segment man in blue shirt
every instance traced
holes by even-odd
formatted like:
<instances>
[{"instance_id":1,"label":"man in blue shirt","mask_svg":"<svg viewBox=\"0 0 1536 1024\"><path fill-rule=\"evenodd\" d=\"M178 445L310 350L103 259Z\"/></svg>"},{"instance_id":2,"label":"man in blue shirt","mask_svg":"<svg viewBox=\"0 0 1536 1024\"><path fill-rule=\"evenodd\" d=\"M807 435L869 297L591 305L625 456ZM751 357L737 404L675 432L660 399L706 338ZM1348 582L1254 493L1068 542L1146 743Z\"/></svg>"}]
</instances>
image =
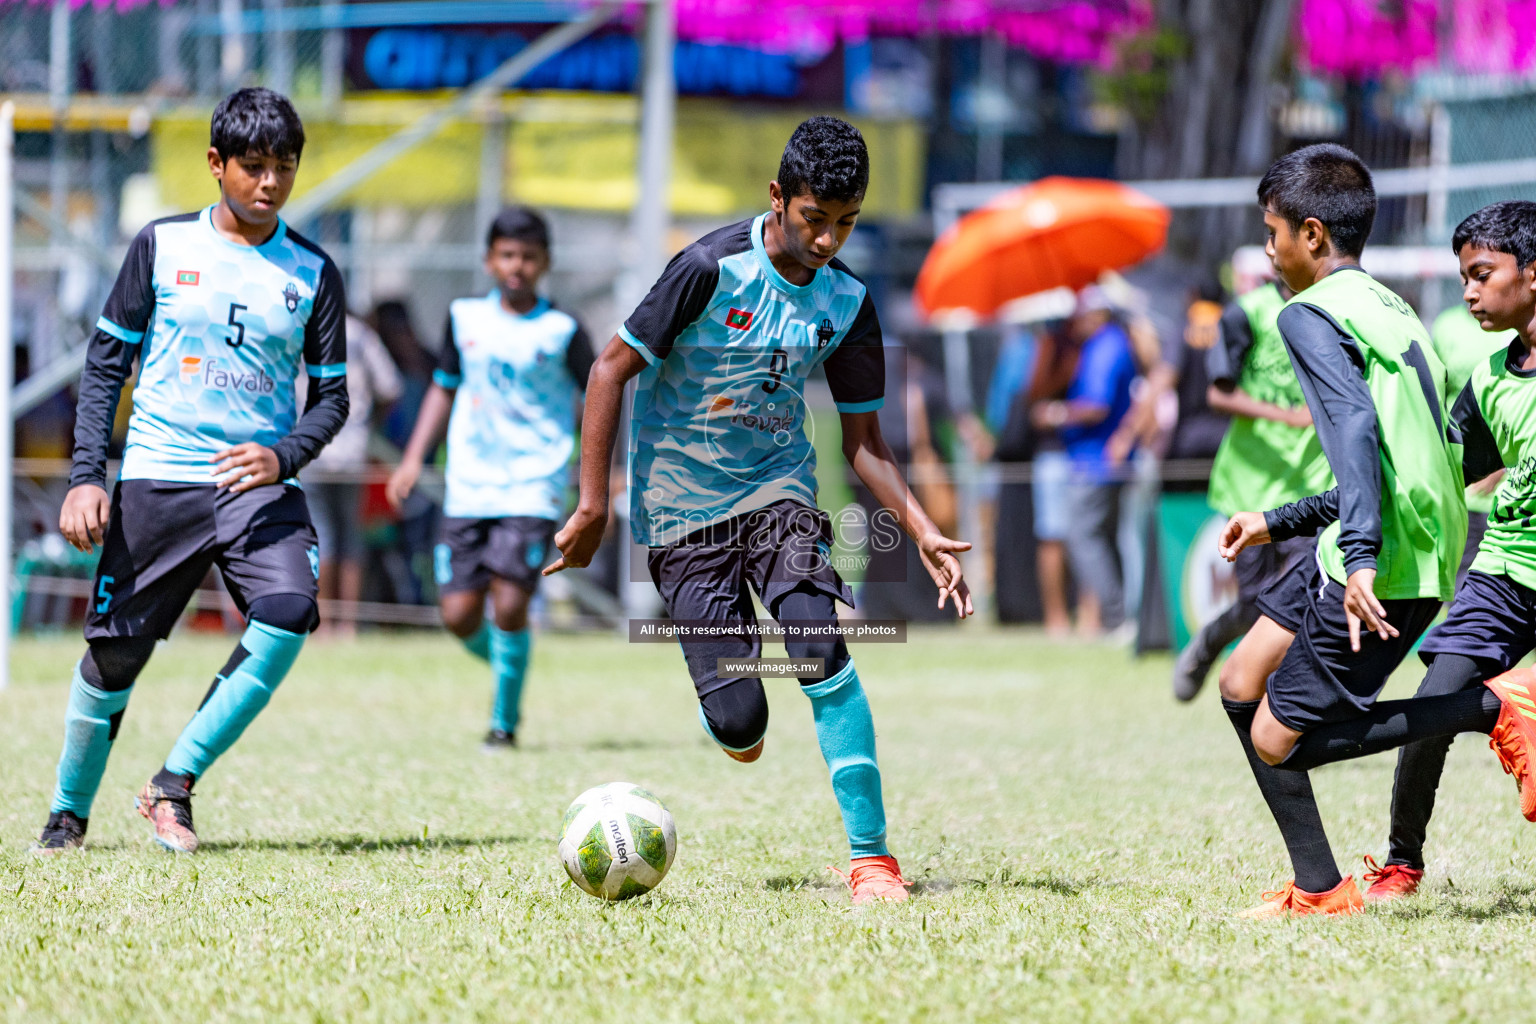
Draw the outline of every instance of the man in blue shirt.
<instances>
[{"instance_id":1,"label":"man in blue shirt","mask_svg":"<svg viewBox=\"0 0 1536 1024\"><path fill-rule=\"evenodd\" d=\"M317 624L318 547L297 474L332 438L347 418L345 302L340 272L317 246L288 229L277 214L291 192L304 142L303 126L287 99L267 89L242 89L223 99L213 114L207 164L220 187L221 201L206 209L153 222L134 238L89 346L80 386L70 487L61 514L61 533L82 552L103 545L84 635L90 647L74 672L55 796L35 852L59 853L81 847L100 780L136 678L211 568L216 565L249 627L159 771L139 792L136 803L161 846L188 854L198 847L190 809L191 787L266 705ZM109 499L106 489L106 451L120 391L136 359L139 372L120 477ZM303 361L309 394L302 418L297 415L295 381Z\"/></svg>"},{"instance_id":2,"label":"man in blue shirt","mask_svg":"<svg viewBox=\"0 0 1536 1024\"><path fill-rule=\"evenodd\" d=\"M762 683L749 664L760 654L752 594L787 631L784 644L793 660L819 662L822 670L800 674L851 848L849 880L854 902L906 899L906 885L888 848L871 710L838 626L835 602L854 603L830 559L831 522L816 506L815 452L806 433L805 379L821 367L841 416L843 452L859 477L917 545L943 605L951 599L961 617L972 609L956 555L970 546L942 536L909 490L880 431L877 412L884 399L884 361L879 323L868 290L835 256L856 223L868 182L869 155L858 129L833 117L814 117L797 127L784 152L777 180L770 184L771 212L708 234L679 253L596 361L586 393L579 507L554 539L563 555L544 572L589 565L607 526L609 468L625 383L637 377L629 457L632 531L649 549L648 566L673 622L690 630L681 645L700 700L700 721L711 738L736 761L754 762L762 752L769 713Z\"/></svg>"},{"instance_id":3,"label":"man in blue shirt","mask_svg":"<svg viewBox=\"0 0 1536 1024\"><path fill-rule=\"evenodd\" d=\"M1116 542L1123 477L1106 454L1106 444L1132 405L1131 388L1137 372L1130 342L1123 328L1113 320L1109 301L1100 288L1092 285L1080 292L1077 309L1067 329L1082 345L1076 370L1063 401L1043 403L1036 411L1036 427L1058 429L1073 469L1067 502L1071 512L1067 547L1075 577L1096 599L1099 623L1092 622L1093 603L1087 603L1080 616L1079 629L1095 633L1100 626L1113 629L1124 620L1123 570Z\"/></svg>"}]
</instances>

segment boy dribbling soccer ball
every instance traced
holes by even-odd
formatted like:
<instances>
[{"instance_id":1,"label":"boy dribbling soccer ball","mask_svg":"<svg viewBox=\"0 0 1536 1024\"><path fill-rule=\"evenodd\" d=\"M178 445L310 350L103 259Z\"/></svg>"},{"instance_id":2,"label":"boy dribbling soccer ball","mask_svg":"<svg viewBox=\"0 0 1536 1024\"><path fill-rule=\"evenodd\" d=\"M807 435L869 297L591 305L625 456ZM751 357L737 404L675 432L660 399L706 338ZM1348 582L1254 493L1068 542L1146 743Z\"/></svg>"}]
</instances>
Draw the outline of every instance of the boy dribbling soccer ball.
<instances>
[{"instance_id":1,"label":"boy dribbling soccer ball","mask_svg":"<svg viewBox=\"0 0 1536 1024\"><path fill-rule=\"evenodd\" d=\"M701 727L735 761L754 762L763 750L769 708L760 677L720 669L759 656L752 592L780 623L797 628L784 639L791 659L817 659L824 671L800 677L852 851L848 880L854 902L906 899L906 884L889 850L871 710L845 641L836 635L836 601L852 604L852 594L830 562L831 522L816 506L815 456L805 430L804 380L815 367L823 368L842 421L843 452L859 477L915 542L939 592L939 606L951 600L959 616L972 611L956 554L970 545L943 537L909 490L880 431L876 410L884 401L884 357L878 318L864 285L835 257L857 220L869 179L868 149L856 128L833 117L814 117L797 127L784 151L767 214L710 233L681 252L598 358L589 381L584 422L580 503L555 540L562 554L545 572L588 566L602 539L608 516L608 473L625 383L638 376L630 444L630 520L636 541L649 546L648 568L672 620L713 631L709 639L683 639L683 651L699 697Z\"/></svg>"}]
</instances>

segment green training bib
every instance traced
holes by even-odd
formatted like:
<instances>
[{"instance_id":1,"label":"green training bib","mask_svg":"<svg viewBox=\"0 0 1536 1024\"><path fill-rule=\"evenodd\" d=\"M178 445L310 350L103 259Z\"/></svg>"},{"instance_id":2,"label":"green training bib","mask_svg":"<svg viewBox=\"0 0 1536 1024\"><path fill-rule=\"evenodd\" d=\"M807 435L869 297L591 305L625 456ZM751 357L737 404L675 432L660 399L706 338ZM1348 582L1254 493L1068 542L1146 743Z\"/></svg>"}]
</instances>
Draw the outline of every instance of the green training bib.
<instances>
[{"instance_id":1,"label":"green training bib","mask_svg":"<svg viewBox=\"0 0 1536 1024\"><path fill-rule=\"evenodd\" d=\"M1509 469L1493 497L1488 526L1472 568L1480 572L1506 576L1527 587L1536 588L1536 377L1508 367L1507 347L1486 356L1473 368L1470 383L1475 401L1496 442L1503 461Z\"/></svg>"},{"instance_id":2,"label":"green training bib","mask_svg":"<svg viewBox=\"0 0 1536 1024\"><path fill-rule=\"evenodd\" d=\"M1458 303L1443 311L1431 325L1431 338L1436 353L1446 367L1449 381L1448 393L1452 405L1470 378L1475 367L1494 351L1504 352L1514 337L1514 332L1485 332L1463 304ZM1465 495L1469 511L1487 514L1493 510L1493 494L1473 493L1469 488Z\"/></svg>"},{"instance_id":3,"label":"green training bib","mask_svg":"<svg viewBox=\"0 0 1536 1024\"><path fill-rule=\"evenodd\" d=\"M1228 517L1242 510L1268 510L1329 489L1334 479L1314 429L1293 427L1273 420L1234 416L1215 457L1208 494L1209 505ZM1270 282L1236 299L1246 314L1254 339L1238 376L1237 387L1255 399L1286 408L1305 406L1305 399L1275 321L1285 302L1276 286Z\"/></svg>"},{"instance_id":4,"label":"green training bib","mask_svg":"<svg viewBox=\"0 0 1536 1024\"><path fill-rule=\"evenodd\" d=\"M1290 300L1312 306L1329 315L1355 342L1364 362L1363 374L1376 409L1380 447L1382 547L1377 557L1376 597L1383 599L1451 598L1466 538L1467 522L1459 441L1453 441L1448 414L1448 377L1422 323L1407 302L1360 270L1337 271ZM1319 539L1319 559L1330 578L1345 583L1344 555L1337 543L1341 525L1335 521Z\"/></svg>"}]
</instances>

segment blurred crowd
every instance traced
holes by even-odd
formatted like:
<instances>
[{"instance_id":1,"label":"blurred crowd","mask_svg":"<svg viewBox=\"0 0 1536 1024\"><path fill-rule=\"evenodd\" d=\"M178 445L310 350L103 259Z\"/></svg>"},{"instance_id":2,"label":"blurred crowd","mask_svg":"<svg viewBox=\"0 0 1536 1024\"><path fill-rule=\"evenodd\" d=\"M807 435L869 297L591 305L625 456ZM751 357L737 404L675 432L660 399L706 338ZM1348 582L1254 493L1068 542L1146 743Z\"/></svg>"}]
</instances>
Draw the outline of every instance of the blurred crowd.
<instances>
[{"instance_id":1,"label":"blurred crowd","mask_svg":"<svg viewBox=\"0 0 1536 1024\"><path fill-rule=\"evenodd\" d=\"M949 433L975 462L997 466L980 476L997 482L979 492L990 543L995 618L1003 622L1041 622L1050 634L1130 639L1148 586L1147 555L1159 491L1205 491L1209 466L1227 428L1228 416L1212 408L1207 355L1217 344L1225 294L1215 282L1190 290L1181 322L1152 312L1144 293L1119 278L1080 290L1068 316L1010 327L1003 331L977 424L961 416ZM932 422L949 414L937 388L909 388L906 417L933 436ZM924 455L913 453L914 476L923 480ZM919 380L938 372L921 364L908 373Z\"/></svg>"}]
</instances>

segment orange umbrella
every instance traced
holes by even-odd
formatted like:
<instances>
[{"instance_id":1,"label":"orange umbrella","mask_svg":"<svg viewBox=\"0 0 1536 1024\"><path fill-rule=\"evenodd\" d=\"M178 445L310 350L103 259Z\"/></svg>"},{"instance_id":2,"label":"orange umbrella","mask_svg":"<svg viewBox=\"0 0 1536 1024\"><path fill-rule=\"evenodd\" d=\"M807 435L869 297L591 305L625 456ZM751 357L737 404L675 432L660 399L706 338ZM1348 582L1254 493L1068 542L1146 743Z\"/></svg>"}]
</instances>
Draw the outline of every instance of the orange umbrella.
<instances>
[{"instance_id":1,"label":"orange umbrella","mask_svg":"<svg viewBox=\"0 0 1536 1024\"><path fill-rule=\"evenodd\" d=\"M1009 301L1059 287L1078 289L1098 279L1102 273L1134 264L1162 249L1171 215L1166 207L1122 184L1104 180L1049 177L1008 192L957 222L934 243L917 278L915 295L920 308L927 314L962 308L985 317Z\"/></svg>"}]
</instances>

